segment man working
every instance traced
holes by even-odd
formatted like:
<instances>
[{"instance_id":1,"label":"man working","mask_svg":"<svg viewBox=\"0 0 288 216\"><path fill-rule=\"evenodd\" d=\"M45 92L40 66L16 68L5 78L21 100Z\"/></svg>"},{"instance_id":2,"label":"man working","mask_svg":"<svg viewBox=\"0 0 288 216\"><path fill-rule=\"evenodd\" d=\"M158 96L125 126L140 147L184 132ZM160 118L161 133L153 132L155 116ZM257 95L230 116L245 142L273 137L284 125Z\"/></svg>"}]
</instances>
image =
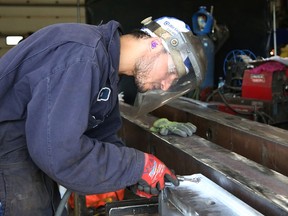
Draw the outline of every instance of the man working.
<instances>
[{"instance_id":1,"label":"man working","mask_svg":"<svg viewBox=\"0 0 288 216\"><path fill-rule=\"evenodd\" d=\"M171 181L175 186L179 184L175 175L155 156L125 146L117 136L117 132L121 126L121 118L119 113L117 84L119 75L124 74L134 77L140 92L161 91L167 92L177 83L186 86L188 80L182 78L192 76L190 88L202 80L202 64L198 62L199 58L195 52L187 49L194 46L181 31L176 30L176 34L183 35L181 52L167 44L168 33L162 37L147 25L143 30L122 36L118 22L111 21L99 26L80 24L56 24L39 30L20 43L0 59L0 194L1 212L5 215L53 215L59 203L58 184L80 194L94 194L117 190L130 186L137 195L148 198L157 195L164 187L165 181ZM152 22L157 26L161 27L162 23ZM179 55L187 52L187 56Z\"/></svg>"}]
</instances>

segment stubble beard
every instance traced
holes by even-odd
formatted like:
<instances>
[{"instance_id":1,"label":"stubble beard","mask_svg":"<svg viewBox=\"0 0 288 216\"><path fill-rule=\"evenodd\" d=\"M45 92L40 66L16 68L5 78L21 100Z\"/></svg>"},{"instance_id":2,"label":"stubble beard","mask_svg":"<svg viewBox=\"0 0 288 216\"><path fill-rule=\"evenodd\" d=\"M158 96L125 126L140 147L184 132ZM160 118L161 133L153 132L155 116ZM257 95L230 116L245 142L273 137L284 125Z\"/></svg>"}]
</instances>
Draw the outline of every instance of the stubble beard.
<instances>
[{"instance_id":1,"label":"stubble beard","mask_svg":"<svg viewBox=\"0 0 288 216\"><path fill-rule=\"evenodd\" d=\"M146 92L148 90L145 88L145 84L147 79L149 75L149 70L150 72L153 67L153 61L151 61L151 58L143 57L142 57L138 59L135 64L135 69L133 73L134 73L135 83L137 87L139 92L142 93Z\"/></svg>"},{"instance_id":2,"label":"stubble beard","mask_svg":"<svg viewBox=\"0 0 288 216\"><path fill-rule=\"evenodd\" d=\"M133 73L135 81L135 83L137 87L139 92L142 93L146 92L149 89L145 88L146 81L150 74L150 72L153 68L156 61L159 56L160 55L167 52L164 49L155 54L151 56L143 56L137 59L136 63L135 64L135 69Z\"/></svg>"}]
</instances>

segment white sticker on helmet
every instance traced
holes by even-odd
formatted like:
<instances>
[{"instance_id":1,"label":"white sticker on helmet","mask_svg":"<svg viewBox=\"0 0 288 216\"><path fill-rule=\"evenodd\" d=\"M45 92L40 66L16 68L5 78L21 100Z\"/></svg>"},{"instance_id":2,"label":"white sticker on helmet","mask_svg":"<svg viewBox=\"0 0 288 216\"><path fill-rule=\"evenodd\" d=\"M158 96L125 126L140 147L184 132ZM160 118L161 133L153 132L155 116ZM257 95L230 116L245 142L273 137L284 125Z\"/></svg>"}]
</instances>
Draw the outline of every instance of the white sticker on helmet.
<instances>
[{"instance_id":1,"label":"white sticker on helmet","mask_svg":"<svg viewBox=\"0 0 288 216\"><path fill-rule=\"evenodd\" d=\"M179 34L179 32L186 32L190 31L190 27L187 25L182 21L172 17L163 17L155 20L160 26L171 34L174 35Z\"/></svg>"}]
</instances>

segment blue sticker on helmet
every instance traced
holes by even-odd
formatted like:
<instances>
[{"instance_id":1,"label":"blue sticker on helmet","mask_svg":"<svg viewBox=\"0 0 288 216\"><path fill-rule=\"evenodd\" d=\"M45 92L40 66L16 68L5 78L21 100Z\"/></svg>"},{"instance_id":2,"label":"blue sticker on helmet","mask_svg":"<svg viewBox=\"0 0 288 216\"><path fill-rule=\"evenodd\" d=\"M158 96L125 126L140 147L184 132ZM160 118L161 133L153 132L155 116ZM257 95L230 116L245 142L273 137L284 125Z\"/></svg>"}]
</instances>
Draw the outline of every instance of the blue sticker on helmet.
<instances>
[{"instance_id":1,"label":"blue sticker on helmet","mask_svg":"<svg viewBox=\"0 0 288 216\"><path fill-rule=\"evenodd\" d=\"M107 87L105 87L101 89L98 95L97 100L98 101L107 101L109 99L111 91L111 89Z\"/></svg>"},{"instance_id":2,"label":"blue sticker on helmet","mask_svg":"<svg viewBox=\"0 0 288 216\"><path fill-rule=\"evenodd\" d=\"M184 61L184 64L188 69L192 68L192 64L188 56Z\"/></svg>"}]
</instances>

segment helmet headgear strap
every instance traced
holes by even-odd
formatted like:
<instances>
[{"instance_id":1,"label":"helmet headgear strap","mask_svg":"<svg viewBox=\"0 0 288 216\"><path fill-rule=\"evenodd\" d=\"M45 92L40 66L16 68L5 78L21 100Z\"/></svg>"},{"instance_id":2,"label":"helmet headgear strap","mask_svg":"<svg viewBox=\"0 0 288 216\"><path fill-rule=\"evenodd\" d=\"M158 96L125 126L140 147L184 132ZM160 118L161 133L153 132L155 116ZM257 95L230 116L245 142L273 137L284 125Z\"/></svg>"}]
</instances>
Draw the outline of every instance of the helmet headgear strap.
<instances>
[{"instance_id":1,"label":"helmet headgear strap","mask_svg":"<svg viewBox=\"0 0 288 216\"><path fill-rule=\"evenodd\" d=\"M179 77L180 77L186 74L185 64L184 66L183 61L183 60L180 53L176 48L179 44L179 39L178 39L165 30L156 22L152 20L152 17L148 17L141 22L144 26L159 37L164 40L166 50L171 54L172 58L177 70Z\"/></svg>"}]
</instances>

